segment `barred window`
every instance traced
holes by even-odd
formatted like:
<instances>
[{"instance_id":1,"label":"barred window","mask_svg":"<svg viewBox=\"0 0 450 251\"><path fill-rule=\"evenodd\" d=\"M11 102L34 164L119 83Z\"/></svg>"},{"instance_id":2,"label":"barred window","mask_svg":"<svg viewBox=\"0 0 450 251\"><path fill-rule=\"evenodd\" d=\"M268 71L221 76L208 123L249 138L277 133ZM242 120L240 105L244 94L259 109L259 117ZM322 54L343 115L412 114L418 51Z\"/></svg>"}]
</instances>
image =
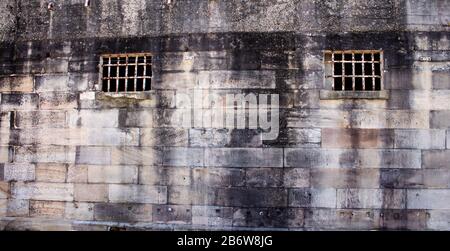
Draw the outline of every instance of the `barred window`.
<instances>
[{"instance_id":1,"label":"barred window","mask_svg":"<svg viewBox=\"0 0 450 251\"><path fill-rule=\"evenodd\" d=\"M101 56L102 86L102 90L105 92L138 92L151 90L152 76L152 56L148 53L140 53L138 54L106 54Z\"/></svg>"},{"instance_id":2,"label":"barred window","mask_svg":"<svg viewBox=\"0 0 450 251\"><path fill-rule=\"evenodd\" d=\"M331 85L333 90L338 91L379 91L383 89L382 83L383 61L383 53L379 50L351 50L347 51L325 51L325 59L326 83Z\"/></svg>"}]
</instances>

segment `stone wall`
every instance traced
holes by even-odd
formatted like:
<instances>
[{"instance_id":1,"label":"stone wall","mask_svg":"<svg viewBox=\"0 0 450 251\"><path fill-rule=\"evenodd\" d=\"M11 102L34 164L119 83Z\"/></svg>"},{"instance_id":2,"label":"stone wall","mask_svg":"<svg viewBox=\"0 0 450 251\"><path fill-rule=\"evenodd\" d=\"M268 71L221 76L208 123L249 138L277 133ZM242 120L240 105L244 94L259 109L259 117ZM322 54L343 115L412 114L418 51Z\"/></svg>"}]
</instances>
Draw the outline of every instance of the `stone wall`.
<instances>
[{"instance_id":1,"label":"stone wall","mask_svg":"<svg viewBox=\"0 0 450 251\"><path fill-rule=\"evenodd\" d=\"M84 7L84 0L57 0L49 10L49 1L39 0L1 2L1 21L0 73L0 229L67 230L105 230L117 226L129 229L377 229L450 230L450 147L448 143L450 124L450 3L445 0L320 1L272 0L263 1L217 0L91 0L90 6ZM263 140L261 129L184 128L173 119L187 111L177 101L181 95L195 90L208 94L279 94L280 134L276 140ZM384 85L389 99L320 99L320 92L331 87L324 85L323 50L383 49L385 60ZM151 92L143 96L110 96L99 91L99 60L102 53L130 53L149 52L153 53L154 75Z\"/></svg>"}]
</instances>

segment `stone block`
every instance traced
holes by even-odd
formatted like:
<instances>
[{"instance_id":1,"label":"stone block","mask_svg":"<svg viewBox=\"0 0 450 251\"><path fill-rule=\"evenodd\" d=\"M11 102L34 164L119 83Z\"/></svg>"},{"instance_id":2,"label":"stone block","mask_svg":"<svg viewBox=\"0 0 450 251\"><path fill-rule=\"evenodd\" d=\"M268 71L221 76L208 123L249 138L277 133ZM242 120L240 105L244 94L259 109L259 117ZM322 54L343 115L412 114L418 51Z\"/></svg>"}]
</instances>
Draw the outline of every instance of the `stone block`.
<instances>
[{"instance_id":1,"label":"stone block","mask_svg":"<svg viewBox=\"0 0 450 251\"><path fill-rule=\"evenodd\" d=\"M426 168L435 169L441 168L443 169L450 168L450 165L447 163L450 163L450 150L426 150L422 152L422 168Z\"/></svg>"},{"instance_id":2,"label":"stone block","mask_svg":"<svg viewBox=\"0 0 450 251\"><path fill-rule=\"evenodd\" d=\"M62 128L66 126L66 112L64 111L16 111L14 120L16 128L22 128L20 129L29 128Z\"/></svg>"},{"instance_id":3,"label":"stone block","mask_svg":"<svg viewBox=\"0 0 450 251\"><path fill-rule=\"evenodd\" d=\"M109 165L113 163L111 163L112 155L112 149L109 147L99 147L79 146L81 147L77 147L76 154L76 159L75 163L79 165Z\"/></svg>"},{"instance_id":4,"label":"stone block","mask_svg":"<svg viewBox=\"0 0 450 251\"><path fill-rule=\"evenodd\" d=\"M14 183L11 188L11 197L15 199L29 199L34 200L57 201L73 201L74 197L74 188L73 184L61 183Z\"/></svg>"},{"instance_id":5,"label":"stone block","mask_svg":"<svg viewBox=\"0 0 450 251\"><path fill-rule=\"evenodd\" d=\"M349 119L350 115L348 111L317 109L303 109L299 110L286 110L285 113L288 128L309 128L313 127L318 128L342 128L349 127ZM280 114L283 114L283 110L280 110Z\"/></svg>"},{"instance_id":6,"label":"stone block","mask_svg":"<svg viewBox=\"0 0 450 251\"><path fill-rule=\"evenodd\" d=\"M173 186L171 185L189 186L191 183L191 168L187 167L166 167L144 166L139 166L139 184L152 185L168 185Z\"/></svg>"},{"instance_id":7,"label":"stone block","mask_svg":"<svg viewBox=\"0 0 450 251\"><path fill-rule=\"evenodd\" d=\"M364 168L420 168L421 164L421 150L395 149L340 149L325 149L291 148L284 148L285 167L321 168L336 168L341 167Z\"/></svg>"},{"instance_id":8,"label":"stone block","mask_svg":"<svg viewBox=\"0 0 450 251\"><path fill-rule=\"evenodd\" d=\"M53 218L62 218L64 217L65 207L65 202L53 201L30 201L30 216L32 217Z\"/></svg>"},{"instance_id":9,"label":"stone block","mask_svg":"<svg viewBox=\"0 0 450 251\"><path fill-rule=\"evenodd\" d=\"M91 221L94 220L94 205L93 203L89 203L75 202L76 203L71 202L67 202L65 205L65 212L64 217L68 219L75 220Z\"/></svg>"},{"instance_id":10,"label":"stone block","mask_svg":"<svg viewBox=\"0 0 450 251\"><path fill-rule=\"evenodd\" d=\"M298 228L303 226L303 209L285 208L248 208L244 209L239 208L234 211L233 218L233 226L236 227L268 228L286 228L290 227L294 228Z\"/></svg>"},{"instance_id":11,"label":"stone block","mask_svg":"<svg viewBox=\"0 0 450 251\"><path fill-rule=\"evenodd\" d=\"M338 189L337 194L337 204L338 208L376 208L399 209L404 209L406 206L406 194L405 190L395 189Z\"/></svg>"},{"instance_id":12,"label":"stone block","mask_svg":"<svg viewBox=\"0 0 450 251\"><path fill-rule=\"evenodd\" d=\"M275 89L275 73L272 71L241 71L237 72L229 71L201 71L198 75L198 82L200 87L216 89Z\"/></svg>"},{"instance_id":13,"label":"stone block","mask_svg":"<svg viewBox=\"0 0 450 251\"><path fill-rule=\"evenodd\" d=\"M33 78L30 76L23 75L25 76L6 76L0 77L0 92L4 93L7 92L19 92L26 93L33 92Z\"/></svg>"},{"instance_id":14,"label":"stone block","mask_svg":"<svg viewBox=\"0 0 450 251\"><path fill-rule=\"evenodd\" d=\"M433 129L425 130L416 130L410 129L412 130L395 130L395 148L423 149L445 149L445 136L446 134L444 130L431 130Z\"/></svg>"},{"instance_id":15,"label":"stone block","mask_svg":"<svg viewBox=\"0 0 450 251\"><path fill-rule=\"evenodd\" d=\"M34 181L35 179L35 165L31 164L19 164L7 163L2 167L0 167L0 169L3 168L3 179L5 181ZM1 179L2 177L0 177L0 181Z\"/></svg>"},{"instance_id":16,"label":"stone block","mask_svg":"<svg viewBox=\"0 0 450 251\"><path fill-rule=\"evenodd\" d=\"M2 93L0 103L0 105L3 111L14 110L37 110L39 105L39 98L38 94L33 93L29 94L8 94Z\"/></svg>"},{"instance_id":17,"label":"stone block","mask_svg":"<svg viewBox=\"0 0 450 251\"><path fill-rule=\"evenodd\" d=\"M16 148L14 157L16 162L21 163L36 163L40 162L47 163L75 163L75 158L76 152L75 147L63 146L41 146L23 146Z\"/></svg>"},{"instance_id":18,"label":"stone block","mask_svg":"<svg viewBox=\"0 0 450 251\"><path fill-rule=\"evenodd\" d=\"M280 188L222 188L218 189L217 198L215 205L224 206L247 207L283 207L287 205L287 190Z\"/></svg>"},{"instance_id":19,"label":"stone block","mask_svg":"<svg viewBox=\"0 0 450 251\"><path fill-rule=\"evenodd\" d=\"M168 204L185 205L191 204L192 205L214 205L214 203L217 199L218 195L217 194L217 189L211 187L205 186L168 186Z\"/></svg>"},{"instance_id":20,"label":"stone block","mask_svg":"<svg viewBox=\"0 0 450 251\"><path fill-rule=\"evenodd\" d=\"M132 204L128 203L124 204L112 203L96 203L94 206L94 221L102 221L125 222L152 222L152 210L153 206L149 204Z\"/></svg>"},{"instance_id":21,"label":"stone block","mask_svg":"<svg viewBox=\"0 0 450 251\"><path fill-rule=\"evenodd\" d=\"M192 206L192 225L200 225L220 227L230 226L232 225L233 211L232 207L208 206Z\"/></svg>"},{"instance_id":22,"label":"stone block","mask_svg":"<svg viewBox=\"0 0 450 251\"><path fill-rule=\"evenodd\" d=\"M108 189L109 191L108 185L104 184L74 184L74 201L79 202L104 202L108 201Z\"/></svg>"},{"instance_id":23,"label":"stone block","mask_svg":"<svg viewBox=\"0 0 450 251\"><path fill-rule=\"evenodd\" d=\"M68 168L66 164L37 164L36 167L36 181L39 182L51 182L62 183L66 182L67 170Z\"/></svg>"},{"instance_id":24,"label":"stone block","mask_svg":"<svg viewBox=\"0 0 450 251\"><path fill-rule=\"evenodd\" d=\"M297 188L295 189L289 189L289 206L294 207L309 207L330 208L336 208L336 189L328 188L321 189L309 188Z\"/></svg>"},{"instance_id":25,"label":"stone block","mask_svg":"<svg viewBox=\"0 0 450 251\"><path fill-rule=\"evenodd\" d=\"M380 185L380 170L373 168L312 168L310 172L309 178L310 186L316 188L378 188Z\"/></svg>"},{"instance_id":26,"label":"stone block","mask_svg":"<svg viewBox=\"0 0 450 251\"><path fill-rule=\"evenodd\" d=\"M68 84L69 76L67 75L41 75L35 77L35 87L37 92L67 92L71 91Z\"/></svg>"},{"instance_id":27,"label":"stone block","mask_svg":"<svg viewBox=\"0 0 450 251\"><path fill-rule=\"evenodd\" d=\"M88 166L78 165L70 165L68 166L67 175L67 182L72 183L87 183L88 179Z\"/></svg>"},{"instance_id":28,"label":"stone block","mask_svg":"<svg viewBox=\"0 0 450 251\"><path fill-rule=\"evenodd\" d=\"M407 208L410 209L450 209L450 189L409 189L407 192Z\"/></svg>"},{"instance_id":29,"label":"stone block","mask_svg":"<svg viewBox=\"0 0 450 251\"><path fill-rule=\"evenodd\" d=\"M156 148L150 147L137 147L126 146L122 147L116 147L112 148L110 162L114 165L162 165L163 154L161 150Z\"/></svg>"},{"instance_id":30,"label":"stone block","mask_svg":"<svg viewBox=\"0 0 450 251\"><path fill-rule=\"evenodd\" d=\"M207 148L205 151L205 166L237 167L283 167L283 150L280 148Z\"/></svg>"},{"instance_id":31,"label":"stone block","mask_svg":"<svg viewBox=\"0 0 450 251\"><path fill-rule=\"evenodd\" d=\"M352 110L351 113L351 117L350 126L353 128L388 128L397 129L401 128L410 129L425 129L429 128L429 111L423 110Z\"/></svg>"},{"instance_id":32,"label":"stone block","mask_svg":"<svg viewBox=\"0 0 450 251\"><path fill-rule=\"evenodd\" d=\"M426 227L431 230L435 230L442 231L440 230L447 231L450 227L450 223L448 219L450 218L450 210L427 210L429 217L426 223Z\"/></svg>"},{"instance_id":33,"label":"stone block","mask_svg":"<svg viewBox=\"0 0 450 251\"><path fill-rule=\"evenodd\" d=\"M140 142L139 140L141 146L187 146L189 141L188 136L188 131L184 129L170 128L142 128L140 131Z\"/></svg>"},{"instance_id":34,"label":"stone block","mask_svg":"<svg viewBox=\"0 0 450 251\"><path fill-rule=\"evenodd\" d=\"M10 217L28 217L30 213L30 201L28 200L23 200L13 199L9 199L7 203L7 216Z\"/></svg>"},{"instance_id":35,"label":"stone block","mask_svg":"<svg viewBox=\"0 0 450 251\"><path fill-rule=\"evenodd\" d=\"M245 182L245 174L244 170L236 168L194 168L192 171L192 179L191 184L194 186L224 187L237 186L243 186Z\"/></svg>"},{"instance_id":36,"label":"stone block","mask_svg":"<svg viewBox=\"0 0 450 251\"><path fill-rule=\"evenodd\" d=\"M138 179L138 166L88 166L88 182L91 183L137 183Z\"/></svg>"},{"instance_id":37,"label":"stone block","mask_svg":"<svg viewBox=\"0 0 450 251\"><path fill-rule=\"evenodd\" d=\"M322 131L322 147L325 148L392 148L394 143L394 138L393 131L388 129L357 129L323 128Z\"/></svg>"},{"instance_id":38,"label":"stone block","mask_svg":"<svg viewBox=\"0 0 450 251\"><path fill-rule=\"evenodd\" d=\"M282 186L283 182L283 170L279 168L247 168L245 171L245 178L246 186L253 187L278 187Z\"/></svg>"},{"instance_id":39,"label":"stone block","mask_svg":"<svg viewBox=\"0 0 450 251\"><path fill-rule=\"evenodd\" d=\"M191 224L192 220L192 207L188 205L154 205L153 208L152 218L154 223L177 224Z\"/></svg>"},{"instance_id":40,"label":"stone block","mask_svg":"<svg viewBox=\"0 0 450 251\"><path fill-rule=\"evenodd\" d=\"M283 179L283 183L285 187L300 188L305 188L310 186L310 169L306 168L285 168L284 171Z\"/></svg>"},{"instance_id":41,"label":"stone block","mask_svg":"<svg viewBox=\"0 0 450 251\"><path fill-rule=\"evenodd\" d=\"M167 187L163 186L134 185L125 185L113 184L109 186L109 201L116 203L142 203L163 204L167 204Z\"/></svg>"},{"instance_id":42,"label":"stone block","mask_svg":"<svg viewBox=\"0 0 450 251\"><path fill-rule=\"evenodd\" d=\"M114 128L119 126L119 109L107 109L103 110L91 109L85 109L77 111L75 110L68 112L67 116L68 120L68 125L71 127L77 127L98 128Z\"/></svg>"},{"instance_id":43,"label":"stone block","mask_svg":"<svg viewBox=\"0 0 450 251\"><path fill-rule=\"evenodd\" d=\"M438 111L430 111L430 128L439 128L445 129L450 128L450 111L448 110L442 110Z\"/></svg>"},{"instance_id":44,"label":"stone block","mask_svg":"<svg viewBox=\"0 0 450 251\"><path fill-rule=\"evenodd\" d=\"M9 183L4 181L0 181L0 199L6 199L10 197L10 185Z\"/></svg>"},{"instance_id":45,"label":"stone block","mask_svg":"<svg viewBox=\"0 0 450 251\"><path fill-rule=\"evenodd\" d=\"M163 165L168 166L191 166L198 167L204 165L204 150L200 148L192 148L172 147L168 147L163 149Z\"/></svg>"},{"instance_id":46,"label":"stone block","mask_svg":"<svg viewBox=\"0 0 450 251\"><path fill-rule=\"evenodd\" d=\"M330 229L339 230L360 230L375 229L379 228L380 217L378 211L371 209L318 209L305 210L305 229L318 230Z\"/></svg>"},{"instance_id":47,"label":"stone block","mask_svg":"<svg viewBox=\"0 0 450 251\"><path fill-rule=\"evenodd\" d=\"M42 109L56 109L73 110L77 108L78 108L78 97L77 93L57 92L42 92L44 93L39 93L39 99L40 97L39 106Z\"/></svg>"},{"instance_id":48,"label":"stone block","mask_svg":"<svg viewBox=\"0 0 450 251\"><path fill-rule=\"evenodd\" d=\"M382 187L393 188L450 188L450 174L447 169L392 169L390 170L382 170L381 174L380 184Z\"/></svg>"}]
</instances>

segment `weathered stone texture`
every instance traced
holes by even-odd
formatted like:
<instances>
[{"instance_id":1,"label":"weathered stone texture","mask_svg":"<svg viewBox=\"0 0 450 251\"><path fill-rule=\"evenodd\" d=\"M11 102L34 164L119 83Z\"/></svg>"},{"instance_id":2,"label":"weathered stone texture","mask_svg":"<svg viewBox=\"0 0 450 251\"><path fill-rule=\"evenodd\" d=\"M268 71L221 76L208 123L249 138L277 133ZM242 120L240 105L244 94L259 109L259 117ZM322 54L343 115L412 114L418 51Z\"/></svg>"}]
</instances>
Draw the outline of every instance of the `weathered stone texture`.
<instances>
[{"instance_id":1,"label":"weathered stone texture","mask_svg":"<svg viewBox=\"0 0 450 251\"><path fill-rule=\"evenodd\" d=\"M87 8L82 1L60 0L50 11L42 0L4 0L0 5L0 229L16 230L106 230L115 225L130 229L206 229L381 230L449 230L450 206L450 36L450 3L444 0L316 1L280 0L252 1L230 0L166 0L91 1ZM371 94L336 94L324 79L328 73L324 63L324 50L374 50L383 49L383 92ZM99 59L102 54L147 52L152 54L152 91L133 93L102 93ZM263 137L268 130L260 128L234 128L224 125L215 126L207 115L219 118L221 109L234 107L222 98L228 94L255 94L259 106L236 110L236 121L252 118L259 111L270 112L280 129L277 137L268 141ZM202 117L187 107L185 96L194 99L193 107L202 112ZM260 96L277 93L279 100L266 103ZM186 125L182 119L192 115L192 124ZM210 95L218 100L202 100Z\"/></svg>"}]
</instances>

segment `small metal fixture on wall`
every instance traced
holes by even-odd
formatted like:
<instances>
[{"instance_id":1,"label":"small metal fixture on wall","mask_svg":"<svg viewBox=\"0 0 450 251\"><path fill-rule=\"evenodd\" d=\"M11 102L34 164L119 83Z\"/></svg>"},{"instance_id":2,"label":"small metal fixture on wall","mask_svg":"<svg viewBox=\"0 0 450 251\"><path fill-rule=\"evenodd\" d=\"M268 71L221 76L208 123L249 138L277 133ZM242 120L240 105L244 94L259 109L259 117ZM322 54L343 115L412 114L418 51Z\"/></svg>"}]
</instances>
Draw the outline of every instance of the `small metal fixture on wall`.
<instances>
[{"instance_id":1,"label":"small metal fixture on wall","mask_svg":"<svg viewBox=\"0 0 450 251\"><path fill-rule=\"evenodd\" d=\"M47 6L48 10L52 11L54 8L55 4L53 2L49 2Z\"/></svg>"}]
</instances>

